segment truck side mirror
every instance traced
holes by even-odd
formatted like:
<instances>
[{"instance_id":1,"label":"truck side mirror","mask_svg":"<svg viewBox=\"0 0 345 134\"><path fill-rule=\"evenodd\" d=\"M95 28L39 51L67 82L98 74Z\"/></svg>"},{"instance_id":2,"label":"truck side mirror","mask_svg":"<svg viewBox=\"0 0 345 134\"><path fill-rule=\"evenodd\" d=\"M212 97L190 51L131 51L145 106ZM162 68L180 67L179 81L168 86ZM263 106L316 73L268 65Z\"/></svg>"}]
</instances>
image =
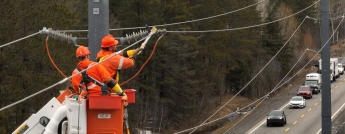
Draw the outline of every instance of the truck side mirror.
<instances>
[{"instance_id":1,"label":"truck side mirror","mask_svg":"<svg viewBox=\"0 0 345 134\"><path fill-rule=\"evenodd\" d=\"M317 70L317 73L321 74L321 70Z\"/></svg>"}]
</instances>

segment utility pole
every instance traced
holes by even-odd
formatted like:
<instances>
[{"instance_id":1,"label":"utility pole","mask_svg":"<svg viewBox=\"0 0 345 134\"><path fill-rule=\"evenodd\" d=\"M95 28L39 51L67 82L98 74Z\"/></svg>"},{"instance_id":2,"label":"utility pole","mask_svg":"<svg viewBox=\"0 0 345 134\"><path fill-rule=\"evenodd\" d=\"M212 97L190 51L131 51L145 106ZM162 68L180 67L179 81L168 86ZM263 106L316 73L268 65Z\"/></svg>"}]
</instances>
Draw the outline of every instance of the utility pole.
<instances>
[{"instance_id":1,"label":"utility pole","mask_svg":"<svg viewBox=\"0 0 345 134\"><path fill-rule=\"evenodd\" d=\"M331 127L332 129L331 122L331 95L330 90L331 88L329 76L331 72L330 69L330 48L329 43L328 41L330 36L329 33L329 0L321 0L321 44L322 52L321 57L322 61L322 71L321 69L322 77L322 108L321 112L322 118L322 133L325 134L331 134Z\"/></svg>"},{"instance_id":2,"label":"utility pole","mask_svg":"<svg viewBox=\"0 0 345 134\"><path fill-rule=\"evenodd\" d=\"M109 34L109 0L88 0L88 46L91 53L91 55L90 59L94 61L95 61L97 52L101 49L100 45L101 41L104 36Z\"/></svg>"}]
</instances>

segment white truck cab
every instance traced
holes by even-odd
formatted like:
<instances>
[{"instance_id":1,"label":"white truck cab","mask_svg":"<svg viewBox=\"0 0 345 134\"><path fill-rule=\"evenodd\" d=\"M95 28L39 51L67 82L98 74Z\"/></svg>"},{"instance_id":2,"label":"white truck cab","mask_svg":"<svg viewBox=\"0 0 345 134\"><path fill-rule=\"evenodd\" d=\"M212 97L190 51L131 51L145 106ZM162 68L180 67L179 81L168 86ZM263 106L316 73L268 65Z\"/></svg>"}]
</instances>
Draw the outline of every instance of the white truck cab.
<instances>
[{"instance_id":1,"label":"white truck cab","mask_svg":"<svg viewBox=\"0 0 345 134\"><path fill-rule=\"evenodd\" d=\"M317 73L310 73L306 75L306 80L304 84L305 85L310 86L312 89L312 93L316 93L316 94L320 93L322 80L321 78L321 74Z\"/></svg>"}]
</instances>

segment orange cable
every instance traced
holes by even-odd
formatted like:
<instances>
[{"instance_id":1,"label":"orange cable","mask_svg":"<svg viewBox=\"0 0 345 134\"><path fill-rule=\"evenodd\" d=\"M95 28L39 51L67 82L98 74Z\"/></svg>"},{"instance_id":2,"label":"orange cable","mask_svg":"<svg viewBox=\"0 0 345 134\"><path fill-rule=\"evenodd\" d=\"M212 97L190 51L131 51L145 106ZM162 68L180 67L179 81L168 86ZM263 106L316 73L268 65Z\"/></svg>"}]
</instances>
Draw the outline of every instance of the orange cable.
<instances>
[{"instance_id":1,"label":"orange cable","mask_svg":"<svg viewBox=\"0 0 345 134\"><path fill-rule=\"evenodd\" d=\"M162 36L163 38L163 35L159 37L156 42L152 51L152 52L149 57L144 63L135 75L134 74L131 78L120 84L122 86L124 84L125 84L135 78L141 71L148 62L152 57L156 48L156 46L157 46L159 41L161 38Z\"/></svg>"},{"instance_id":2,"label":"orange cable","mask_svg":"<svg viewBox=\"0 0 345 134\"><path fill-rule=\"evenodd\" d=\"M47 54L50 60L53 65L57 70L60 74L62 74L66 79L67 77L68 76L64 75L65 74L61 71L60 70L56 65L51 57L48 47L48 38L49 38L47 35L46 42L46 48Z\"/></svg>"}]
</instances>

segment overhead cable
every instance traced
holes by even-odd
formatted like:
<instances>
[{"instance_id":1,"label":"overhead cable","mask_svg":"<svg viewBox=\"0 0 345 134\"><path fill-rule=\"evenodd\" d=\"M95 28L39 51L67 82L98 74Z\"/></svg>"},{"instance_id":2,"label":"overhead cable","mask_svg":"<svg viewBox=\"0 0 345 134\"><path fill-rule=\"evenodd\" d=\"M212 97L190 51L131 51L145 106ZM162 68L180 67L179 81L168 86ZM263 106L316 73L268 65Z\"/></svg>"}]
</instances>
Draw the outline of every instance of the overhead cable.
<instances>
[{"instance_id":1,"label":"overhead cable","mask_svg":"<svg viewBox=\"0 0 345 134\"><path fill-rule=\"evenodd\" d=\"M264 0L253 4L236 10L221 14L208 17L194 20L187 21L183 22L179 22L167 24L157 25L152 25L156 27L168 26L182 24L193 22L204 20L210 19L213 18L222 16L232 13L246 9L250 7L252 7L261 3L267 0ZM110 29L108 30L113 31L127 30L136 29L141 29L146 27L132 27L130 28L124 28ZM68 32L88 32L88 30L61 30L59 31Z\"/></svg>"},{"instance_id":2,"label":"overhead cable","mask_svg":"<svg viewBox=\"0 0 345 134\"><path fill-rule=\"evenodd\" d=\"M318 1L304 9L301 10L293 14L280 19L269 22L264 23L256 25L249 26L245 27L242 27L230 29L213 30L197 31L166 31L169 33L200 33L217 32L221 32L230 31L241 30L250 28L254 28L257 27L262 26L273 23L283 20L298 14L312 7L320 1L321 0L318 0Z\"/></svg>"},{"instance_id":3,"label":"overhead cable","mask_svg":"<svg viewBox=\"0 0 345 134\"><path fill-rule=\"evenodd\" d=\"M20 41L34 36L41 33L42 32L38 32L36 33L35 33L25 37L19 39L5 44L0 46L0 48L5 47L6 46Z\"/></svg>"}]
</instances>

